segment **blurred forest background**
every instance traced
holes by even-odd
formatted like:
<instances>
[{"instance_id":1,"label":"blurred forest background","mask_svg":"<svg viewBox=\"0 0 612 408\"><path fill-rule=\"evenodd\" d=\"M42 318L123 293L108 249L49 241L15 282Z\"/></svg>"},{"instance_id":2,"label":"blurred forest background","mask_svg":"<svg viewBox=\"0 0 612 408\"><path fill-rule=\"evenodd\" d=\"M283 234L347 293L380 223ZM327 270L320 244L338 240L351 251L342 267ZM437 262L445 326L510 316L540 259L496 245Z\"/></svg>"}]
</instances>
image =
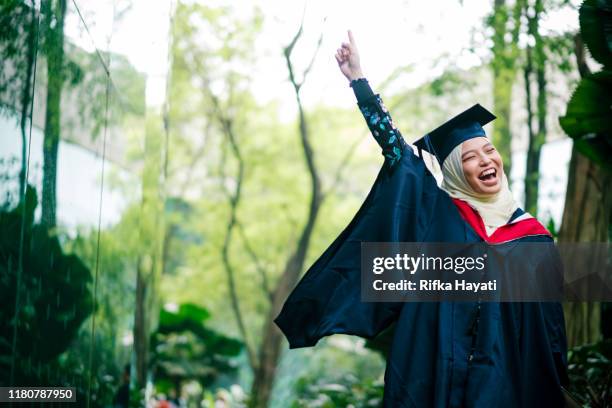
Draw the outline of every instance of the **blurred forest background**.
<instances>
[{"instance_id":1,"label":"blurred forest background","mask_svg":"<svg viewBox=\"0 0 612 408\"><path fill-rule=\"evenodd\" d=\"M337 335L323 339L315 348L291 350L272 320L297 280L349 222L369 190L383 161L332 55L353 28L365 72L409 143L473 103L480 102L499 116L489 133L501 152L517 198L563 242L609 242L612 235L612 119L612 2L603 0L447 0L430 5L414 1L364 2L192 1L94 0L1 0L0 5L0 337L0 385L76 386L79 406L106 407L121 403L120 394L130 392L130 406L156 405L258 407L380 407L386 349L360 338ZM612 309L607 302L565 304L572 394L586 407L612 407Z\"/></svg>"}]
</instances>

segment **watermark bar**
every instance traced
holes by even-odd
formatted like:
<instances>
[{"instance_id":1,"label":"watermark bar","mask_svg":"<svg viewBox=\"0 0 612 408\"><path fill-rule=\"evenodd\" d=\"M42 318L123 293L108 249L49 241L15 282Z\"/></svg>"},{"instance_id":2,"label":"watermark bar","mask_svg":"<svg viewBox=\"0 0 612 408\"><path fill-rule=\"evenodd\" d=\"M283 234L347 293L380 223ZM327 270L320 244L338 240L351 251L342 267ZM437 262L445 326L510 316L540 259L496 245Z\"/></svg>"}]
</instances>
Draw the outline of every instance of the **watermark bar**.
<instances>
[{"instance_id":1,"label":"watermark bar","mask_svg":"<svg viewBox=\"0 0 612 408\"><path fill-rule=\"evenodd\" d=\"M612 246L608 243L584 243L520 242L515 241L501 244L473 243L458 243L362 242L361 247L361 300L368 302L480 301L509 302L612 301Z\"/></svg>"},{"instance_id":2,"label":"watermark bar","mask_svg":"<svg viewBox=\"0 0 612 408\"><path fill-rule=\"evenodd\" d=\"M13 402L13 403L28 402L76 402L76 396L75 387L0 387L0 403Z\"/></svg>"}]
</instances>

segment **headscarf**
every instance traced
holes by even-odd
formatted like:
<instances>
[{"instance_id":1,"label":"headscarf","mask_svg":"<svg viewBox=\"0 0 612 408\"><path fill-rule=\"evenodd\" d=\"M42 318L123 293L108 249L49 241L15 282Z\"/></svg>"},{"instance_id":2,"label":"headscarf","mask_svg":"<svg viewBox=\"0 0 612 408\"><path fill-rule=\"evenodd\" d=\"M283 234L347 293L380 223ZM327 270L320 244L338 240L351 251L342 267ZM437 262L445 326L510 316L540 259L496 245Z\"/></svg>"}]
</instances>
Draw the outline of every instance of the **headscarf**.
<instances>
[{"instance_id":1,"label":"headscarf","mask_svg":"<svg viewBox=\"0 0 612 408\"><path fill-rule=\"evenodd\" d=\"M462 158L462 148L463 142L454 148L444 161L442 167L443 180L441 187L444 190L452 197L460 199L466 202L479 213L484 222L486 231L489 236L499 227L506 224L519 206L511 193L506 175L501 168L501 188L499 192L491 195L487 194L477 193L468 183L463 171Z\"/></svg>"}]
</instances>

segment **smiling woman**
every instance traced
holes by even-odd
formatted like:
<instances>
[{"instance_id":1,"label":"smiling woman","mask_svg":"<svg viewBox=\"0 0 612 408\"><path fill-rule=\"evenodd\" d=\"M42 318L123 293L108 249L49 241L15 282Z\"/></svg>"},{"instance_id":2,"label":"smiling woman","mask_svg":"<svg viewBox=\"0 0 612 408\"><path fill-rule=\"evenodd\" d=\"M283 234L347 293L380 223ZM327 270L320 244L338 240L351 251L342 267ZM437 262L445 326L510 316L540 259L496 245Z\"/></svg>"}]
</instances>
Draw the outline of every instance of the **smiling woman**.
<instances>
[{"instance_id":1,"label":"smiling woman","mask_svg":"<svg viewBox=\"0 0 612 408\"><path fill-rule=\"evenodd\" d=\"M486 302L481 299L469 302L361 302L361 244L365 242L386 242L487 243L496 247L503 265L518 265L532 276L559 276L561 269L558 252L550 233L532 216L520 209L512 197L499 155L487 138L482 127L496 117L477 103L415 142L416 148L433 153L441 166L444 179L440 188L420 156L415 154L396 127L380 96L373 92L361 71L356 45L349 30L349 43L344 43L335 56L339 67L349 81L367 125L382 150L385 161L367 198L351 222L309 269L290 295L275 321L289 341L290 348L314 346L323 336L340 333L372 338L395 322L395 330L385 374L384 407L563 407L562 385L568 385L566 340L563 311L560 302ZM534 242L542 243L535 256L526 256L524 249ZM550 281L550 285L557 288L557 281ZM526 280L518 284L529 286Z\"/></svg>"},{"instance_id":2,"label":"smiling woman","mask_svg":"<svg viewBox=\"0 0 612 408\"><path fill-rule=\"evenodd\" d=\"M502 159L496 149L486 138L479 137L465 141L461 147L461 158L465 177L470 186L475 192L483 194L495 194L499 192L501 188L500 178L502 171Z\"/></svg>"},{"instance_id":3,"label":"smiling woman","mask_svg":"<svg viewBox=\"0 0 612 408\"><path fill-rule=\"evenodd\" d=\"M491 235L496 230L508 222L519 208L508 185L508 181L504 171L502 159L488 138L479 136L471 138L454 147L452 151L441 164L443 176L442 188L452 197L467 203L477 211L482 219L487 235Z\"/></svg>"}]
</instances>

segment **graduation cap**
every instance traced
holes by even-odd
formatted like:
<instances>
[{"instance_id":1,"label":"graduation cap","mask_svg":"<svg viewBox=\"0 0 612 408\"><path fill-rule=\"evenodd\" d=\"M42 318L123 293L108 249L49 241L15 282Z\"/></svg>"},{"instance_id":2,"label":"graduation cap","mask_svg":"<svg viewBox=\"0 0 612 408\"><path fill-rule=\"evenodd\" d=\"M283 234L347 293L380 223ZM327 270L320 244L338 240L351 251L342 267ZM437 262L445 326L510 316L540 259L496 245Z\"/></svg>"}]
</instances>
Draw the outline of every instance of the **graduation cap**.
<instances>
[{"instance_id":1,"label":"graduation cap","mask_svg":"<svg viewBox=\"0 0 612 408\"><path fill-rule=\"evenodd\" d=\"M483 126L490 122L497 117L479 104L475 105L454 117L430 132L414 143L419 150L419 155L424 150L436 156L440 166L455 147L465 141L475 137L486 136Z\"/></svg>"}]
</instances>

